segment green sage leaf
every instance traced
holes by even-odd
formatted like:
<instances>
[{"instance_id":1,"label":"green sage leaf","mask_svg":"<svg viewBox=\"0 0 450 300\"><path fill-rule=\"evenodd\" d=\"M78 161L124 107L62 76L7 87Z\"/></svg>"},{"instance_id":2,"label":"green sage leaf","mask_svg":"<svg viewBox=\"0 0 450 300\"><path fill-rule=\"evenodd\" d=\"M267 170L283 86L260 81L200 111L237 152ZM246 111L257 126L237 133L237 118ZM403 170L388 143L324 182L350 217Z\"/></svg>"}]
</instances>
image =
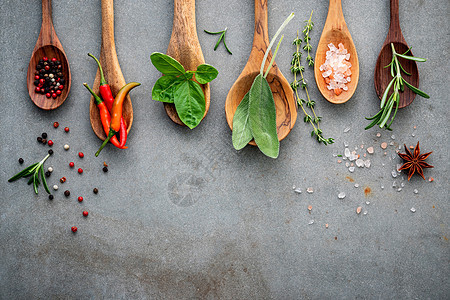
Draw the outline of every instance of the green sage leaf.
<instances>
[{"instance_id":1,"label":"green sage leaf","mask_svg":"<svg viewBox=\"0 0 450 300\"><path fill-rule=\"evenodd\" d=\"M187 126L191 129L195 128L199 124L203 117L205 112L205 99L203 91L198 83L193 81L185 81L178 86L174 93L174 102L177 113L181 121Z\"/></svg>"},{"instance_id":2,"label":"green sage leaf","mask_svg":"<svg viewBox=\"0 0 450 300\"><path fill-rule=\"evenodd\" d=\"M232 139L233 145L236 150L239 150L243 148L253 139L253 135L249 123L249 91L241 101L237 108L233 118L233 122Z\"/></svg>"},{"instance_id":3,"label":"green sage leaf","mask_svg":"<svg viewBox=\"0 0 450 300\"><path fill-rule=\"evenodd\" d=\"M185 69L184 68L178 61L171 57L165 54L157 52L153 52L150 57L153 65L154 65L157 70L166 75L174 75L176 76L181 75L185 73Z\"/></svg>"},{"instance_id":4,"label":"green sage leaf","mask_svg":"<svg viewBox=\"0 0 450 300\"><path fill-rule=\"evenodd\" d=\"M255 78L249 93L249 120L250 128L258 148L266 155L273 158L277 158L279 154L279 142L277 134L276 119L276 110L272 92L268 83L261 73Z\"/></svg>"},{"instance_id":5,"label":"green sage leaf","mask_svg":"<svg viewBox=\"0 0 450 300\"><path fill-rule=\"evenodd\" d=\"M218 71L213 66L206 64L202 64L197 67L197 71L195 73L195 77L198 82L198 83L203 84L210 82L216 78L218 74Z\"/></svg>"},{"instance_id":6,"label":"green sage leaf","mask_svg":"<svg viewBox=\"0 0 450 300\"><path fill-rule=\"evenodd\" d=\"M178 77L171 75L167 75L159 78L156 82L152 89L152 100L170 103L174 103L174 92L180 84L187 80L182 76Z\"/></svg>"}]
</instances>

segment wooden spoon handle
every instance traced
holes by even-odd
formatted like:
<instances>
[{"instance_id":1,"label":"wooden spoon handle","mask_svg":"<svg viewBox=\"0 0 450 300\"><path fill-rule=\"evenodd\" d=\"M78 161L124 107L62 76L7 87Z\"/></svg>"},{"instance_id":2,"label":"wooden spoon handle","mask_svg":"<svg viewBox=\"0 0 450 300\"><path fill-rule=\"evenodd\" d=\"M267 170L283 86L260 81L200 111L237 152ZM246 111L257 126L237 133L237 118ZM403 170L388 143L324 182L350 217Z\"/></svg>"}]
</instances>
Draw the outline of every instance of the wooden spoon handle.
<instances>
[{"instance_id":1,"label":"wooden spoon handle","mask_svg":"<svg viewBox=\"0 0 450 300\"><path fill-rule=\"evenodd\" d=\"M46 26L52 26L53 28L52 15L52 4L51 0L42 0L42 24Z\"/></svg>"},{"instance_id":2,"label":"wooden spoon handle","mask_svg":"<svg viewBox=\"0 0 450 300\"><path fill-rule=\"evenodd\" d=\"M197 36L196 24L195 13L195 0L174 0L174 10L173 25L172 32L179 33L184 32L186 37L193 36Z\"/></svg>"},{"instance_id":3,"label":"wooden spoon handle","mask_svg":"<svg viewBox=\"0 0 450 300\"><path fill-rule=\"evenodd\" d=\"M101 50L102 54L107 54L112 56L117 57L115 45L114 34L114 13L113 0L101 0L102 24L102 39Z\"/></svg>"},{"instance_id":4,"label":"wooden spoon handle","mask_svg":"<svg viewBox=\"0 0 450 300\"><path fill-rule=\"evenodd\" d=\"M343 13L342 8L341 0L330 0L329 3L328 16L327 14L326 26L329 28L337 29L342 30L346 25Z\"/></svg>"},{"instance_id":5,"label":"wooden spoon handle","mask_svg":"<svg viewBox=\"0 0 450 300\"><path fill-rule=\"evenodd\" d=\"M390 0L390 26L389 30L392 31L396 30L400 28L399 17L399 0Z\"/></svg>"},{"instance_id":6,"label":"wooden spoon handle","mask_svg":"<svg viewBox=\"0 0 450 300\"><path fill-rule=\"evenodd\" d=\"M266 48L269 44L268 29L268 0L255 0L255 26L253 44L253 48L258 47L262 44L265 44ZM261 50L260 48L255 50Z\"/></svg>"},{"instance_id":7,"label":"wooden spoon handle","mask_svg":"<svg viewBox=\"0 0 450 300\"><path fill-rule=\"evenodd\" d=\"M42 23L40 33L37 44L36 43L35 50L36 50L41 46L51 44L56 46L62 49L61 45L54 29L52 18L52 4L51 0L42 0Z\"/></svg>"}]
</instances>

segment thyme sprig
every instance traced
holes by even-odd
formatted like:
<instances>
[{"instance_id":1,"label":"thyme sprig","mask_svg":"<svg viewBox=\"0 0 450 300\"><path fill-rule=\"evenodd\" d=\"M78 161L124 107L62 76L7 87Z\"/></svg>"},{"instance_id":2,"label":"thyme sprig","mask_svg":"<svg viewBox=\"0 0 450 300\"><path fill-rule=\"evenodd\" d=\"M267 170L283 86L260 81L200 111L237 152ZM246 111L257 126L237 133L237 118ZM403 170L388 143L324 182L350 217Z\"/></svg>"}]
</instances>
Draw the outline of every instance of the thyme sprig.
<instances>
[{"instance_id":1,"label":"thyme sprig","mask_svg":"<svg viewBox=\"0 0 450 300\"><path fill-rule=\"evenodd\" d=\"M366 120L374 120L365 128L366 130L378 124L380 128L384 127L388 130L392 130L390 127L394 120L399 106L400 92L404 92L404 84L414 93L425 98L429 98L429 95L407 82L402 76L402 72L407 75L411 75L402 66L398 59L398 57L419 62L425 62L427 59L406 55L411 49L410 47L405 53L401 54L397 53L393 43L391 43L392 53L392 61L386 66L384 68L390 67L390 72L393 79L390 81L385 90L382 97L380 107L381 108L379 112ZM395 110L390 122L386 126L388 120L395 105ZM388 94L393 86L393 91L388 99Z\"/></svg>"},{"instance_id":2,"label":"thyme sprig","mask_svg":"<svg viewBox=\"0 0 450 300\"><path fill-rule=\"evenodd\" d=\"M312 138L315 135L318 142L326 145L334 143L334 138L324 138L321 131L319 124L322 118L316 115L314 108L316 102L311 100L308 90L308 86L303 74L305 70L305 67L301 65L301 59L302 53L300 52L300 48L303 41L299 37L299 33L297 30L297 36L292 43L297 47L291 62L291 71L294 76L294 80L291 84L291 86L294 91L297 101L297 105L301 108L305 115L304 122L309 123L314 127L311 133ZM314 62L311 56L312 47L309 42L311 38L309 35L313 28L314 24L312 21L312 11L309 19L305 22L306 24L302 32L304 36L305 46L303 46L303 50L307 51L307 57L306 59L310 67L314 65ZM307 100L301 99L298 93L298 88L300 85L305 92ZM312 115L306 111L305 106L309 108L312 114ZM299 75L300 79L297 79L297 75Z\"/></svg>"},{"instance_id":3,"label":"thyme sprig","mask_svg":"<svg viewBox=\"0 0 450 300\"><path fill-rule=\"evenodd\" d=\"M45 178L44 173L43 165L48 158L51 154L49 153L44 159L37 163L31 165L26 168L9 179L8 182L12 182L21 178L31 176L31 177L28 182L28 184L29 184L33 183L33 187L36 194L38 194L38 187L40 184L39 176L41 178L44 188L48 194L50 194L50 190L49 189Z\"/></svg>"},{"instance_id":4,"label":"thyme sprig","mask_svg":"<svg viewBox=\"0 0 450 300\"><path fill-rule=\"evenodd\" d=\"M216 34L220 34L220 36L216 44L215 43L214 52L217 49L221 41L223 41L223 43L227 51L231 56L232 54L232 53L227 46L225 40L225 35L227 31L228 28L226 27L224 30L216 32L212 32L205 30L204 31L209 34L215 35Z\"/></svg>"}]
</instances>

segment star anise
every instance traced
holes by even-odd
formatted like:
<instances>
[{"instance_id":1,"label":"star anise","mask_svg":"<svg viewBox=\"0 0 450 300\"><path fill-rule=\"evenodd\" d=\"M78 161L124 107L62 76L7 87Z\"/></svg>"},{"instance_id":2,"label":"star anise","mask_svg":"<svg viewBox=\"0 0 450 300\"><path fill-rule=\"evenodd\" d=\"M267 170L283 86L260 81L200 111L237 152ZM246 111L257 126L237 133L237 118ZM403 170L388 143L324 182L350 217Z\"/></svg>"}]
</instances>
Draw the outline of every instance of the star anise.
<instances>
[{"instance_id":1,"label":"star anise","mask_svg":"<svg viewBox=\"0 0 450 300\"><path fill-rule=\"evenodd\" d=\"M405 162L398 170L409 170L408 177L409 181L412 176L416 172L425 180L423 173L423 168L432 168L434 167L425 162L425 161L432 152L429 152L424 154L420 154L419 141L411 154L406 145L404 145L406 153L397 153Z\"/></svg>"}]
</instances>

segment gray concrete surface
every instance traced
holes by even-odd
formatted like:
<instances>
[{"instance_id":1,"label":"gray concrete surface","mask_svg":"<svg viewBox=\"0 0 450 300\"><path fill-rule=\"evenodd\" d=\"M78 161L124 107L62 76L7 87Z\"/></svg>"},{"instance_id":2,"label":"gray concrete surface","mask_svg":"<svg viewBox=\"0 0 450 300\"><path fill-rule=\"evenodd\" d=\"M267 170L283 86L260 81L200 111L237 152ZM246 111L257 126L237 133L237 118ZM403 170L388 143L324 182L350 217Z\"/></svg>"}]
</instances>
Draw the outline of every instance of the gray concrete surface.
<instances>
[{"instance_id":1,"label":"gray concrete surface","mask_svg":"<svg viewBox=\"0 0 450 300\"><path fill-rule=\"evenodd\" d=\"M97 67L86 52L99 53L101 28L100 1L53 1L53 17L56 30L70 61L73 78L70 96L61 108L48 112L40 110L29 99L25 81L27 66L39 32L41 21L40 1L3 1L0 12L1 77L0 186L0 299L182 299L444 299L449 297L449 180L448 105L449 35L448 22L450 7L448 0L400 0L400 18L404 35L416 55L429 58L427 62L419 64L420 87L432 96L427 100L417 97L411 106L400 111L394 124L395 141L390 133L375 129L364 131L367 121L363 118L376 113L378 102L373 86L374 65L389 24L389 1L343 1L344 14L359 54L361 75L357 91L348 103L336 106L324 101L315 86L312 69L306 72L325 136L336 138L336 144L324 147L309 136L311 128L303 122L301 114L293 131L281 144L280 157L275 160L264 157L256 148L246 148L238 154L232 147L230 131L225 121L224 104L228 91L247 61L253 37L253 0L234 0L226 1L208 0L196 1L197 27L206 60L221 72L211 86L212 104L207 118L193 131L175 125L167 118L161 104L151 100L151 89L159 74L149 62L151 51L166 51L171 32L173 8L171 0L115 1L115 33L118 56L126 80L143 83L131 93L135 114L126 152L108 146L98 159L93 156L100 143L91 129L88 117L89 96L81 83L93 81ZM327 15L328 1L276 0L269 3L269 34L273 35L286 16L293 10L297 15L285 30L285 38L276 61L290 81L289 64L293 48L291 42L313 8L315 27L311 35L313 47L317 45ZM49 148L36 144L36 137L45 131L54 142L55 155L45 164L55 169L48 183L61 185L51 202L42 190L37 197L24 180L7 184L7 179L21 169L16 159L23 156L26 165L40 160ZM434 151L427 161L436 167L424 173L436 179L431 183L416 176L408 182L404 175L392 179L391 172L401 160L393 155L400 144L415 145L420 140L422 151ZM345 141L351 148L375 146L371 167L350 173L335 155L343 152ZM220 30L228 26L227 42L234 55L228 55L222 45L214 52L215 37L202 33L203 29ZM71 160L86 171L81 176L67 166ZM388 147L386 157L379 145L383 141L396 143ZM106 175L102 171L103 160L111 167ZM357 215L354 210L359 206L368 213ZM391 187L394 179L401 188L400 192ZM68 199L62 195L67 188L73 193ZM80 230L74 235L69 230L74 224ZM337 199L338 192L346 192L346 199ZM293 192L293 185L302 189L302 195ZM57 131L51 126L55 120L61 124ZM67 176L67 183L59 184L58 178ZM83 219L81 211L87 209L91 214ZM85 196L83 204L76 201L77 195ZM83 160L76 156L78 150L86 154ZM98 196L91 193L94 186L100 189ZM70 134L63 133L63 126L70 126ZM67 143L72 147L67 152L61 147ZM314 194L305 193L312 186ZM314 207L309 215L307 205Z\"/></svg>"}]
</instances>

